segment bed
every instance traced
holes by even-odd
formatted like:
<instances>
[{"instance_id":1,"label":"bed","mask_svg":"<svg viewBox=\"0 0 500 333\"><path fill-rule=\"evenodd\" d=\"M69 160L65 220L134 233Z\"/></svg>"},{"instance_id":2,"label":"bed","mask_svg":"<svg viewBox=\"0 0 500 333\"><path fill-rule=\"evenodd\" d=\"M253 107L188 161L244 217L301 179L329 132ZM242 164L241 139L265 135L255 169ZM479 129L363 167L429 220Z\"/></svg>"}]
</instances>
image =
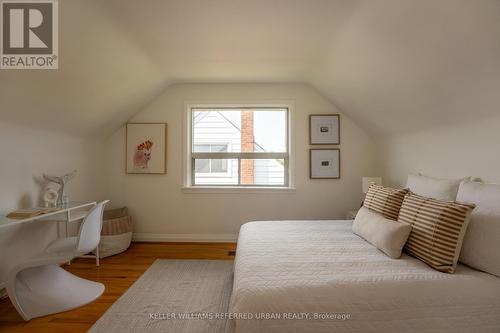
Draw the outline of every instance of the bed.
<instances>
[{"instance_id":1,"label":"bed","mask_svg":"<svg viewBox=\"0 0 500 333\"><path fill-rule=\"evenodd\" d=\"M351 232L352 221L268 221L247 223L241 227L234 269L234 283L229 312L237 313L226 331L239 333L256 332L262 333L269 332L350 332L500 332L500 278L459 264L455 274L439 273L415 258L403 254L402 259L391 259L361 238Z\"/></svg>"}]
</instances>

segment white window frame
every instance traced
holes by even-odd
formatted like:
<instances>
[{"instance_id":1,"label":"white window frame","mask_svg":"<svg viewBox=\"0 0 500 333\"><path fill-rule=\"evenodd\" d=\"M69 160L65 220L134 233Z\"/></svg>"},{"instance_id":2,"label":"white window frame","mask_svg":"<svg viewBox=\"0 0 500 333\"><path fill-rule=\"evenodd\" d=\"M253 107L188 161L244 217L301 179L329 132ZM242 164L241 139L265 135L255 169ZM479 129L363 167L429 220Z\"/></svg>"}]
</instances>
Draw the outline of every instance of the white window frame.
<instances>
[{"instance_id":1,"label":"white window frame","mask_svg":"<svg viewBox=\"0 0 500 333\"><path fill-rule=\"evenodd\" d=\"M237 191L243 189L246 191L252 189L262 190L267 189L280 190L295 190L294 185L294 158L293 149L294 145L292 133L293 129L293 104L289 103L253 104L255 103L243 104L230 104L218 103L214 104L194 103L185 103L184 141L183 143L184 157L183 162L184 176L183 189L190 191L193 190L221 190L233 189ZM192 115L193 109L287 109L287 117L286 144L287 152L281 153L246 152L210 153L192 153L192 136L193 130ZM225 184L194 185L194 158L232 158L237 159L240 165L242 159L283 159L285 162L284 184L275 185L271 184L242 184L238 178L238 184L224 185ZM241 177L240 167L237 174Z\"/></svg>"}]
</instances>

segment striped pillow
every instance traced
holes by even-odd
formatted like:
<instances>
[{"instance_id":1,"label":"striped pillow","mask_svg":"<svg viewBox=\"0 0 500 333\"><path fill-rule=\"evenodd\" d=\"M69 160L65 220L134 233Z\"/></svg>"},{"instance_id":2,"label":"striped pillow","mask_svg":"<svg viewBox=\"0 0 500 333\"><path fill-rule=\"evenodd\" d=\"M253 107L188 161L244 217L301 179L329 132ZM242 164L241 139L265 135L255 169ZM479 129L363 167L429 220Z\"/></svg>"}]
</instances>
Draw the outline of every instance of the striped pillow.
<instances>
[{"instance_id":1,"label":"striped pillow","mask_svg":"<svg viewBox=\"0 0 500 333\"><path fill-rule=\"evenodd\" d=\"M475 206L474 204L456 202L452 201L444 201L423 197L410 192L406 195L401 208L398 221L412 224L412 229L404 250L411 255L421 260L430 266L439 271L450 273L454 273L460 252L464 235L469 221L470 215Z\"/></svg>"},{"instance_id":2,"label":"striped pillow","mask_svg":"<svg viewBox=\"0 0 500 333\"><path fill-rule=\"evenodd\" d=\"M371 210L381 214L386 218L393 220L398 220L399 211L405 196L409 191L406 189L395 189L374 184L372 184L369 188L364 201L363 206Z\"/></svg>"}]
</instances>

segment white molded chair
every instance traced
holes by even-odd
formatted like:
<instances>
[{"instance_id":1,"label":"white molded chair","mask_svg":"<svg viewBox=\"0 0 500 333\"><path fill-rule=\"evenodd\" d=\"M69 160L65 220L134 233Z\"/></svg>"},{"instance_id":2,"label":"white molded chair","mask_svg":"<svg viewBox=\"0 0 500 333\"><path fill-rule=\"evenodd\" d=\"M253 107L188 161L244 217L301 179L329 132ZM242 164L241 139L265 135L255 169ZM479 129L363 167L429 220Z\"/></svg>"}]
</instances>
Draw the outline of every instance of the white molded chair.
<instances>
[{"instance_id":1,"label":"white molded chair","mask_svg":"<svg viewBox=\"0 0 500 333\"><path fill-rule=\"evenodd\" d=\"M67 262L78 256L85 254L97 248L100 240L104 207L109 201L103 201L90 210L81 224L78 236L58 239L50 244L41 256L27 260L13 267L7 275L6 289L10 299L18 312L25 320L65 311L87 304L95 300L103 293L105 288L103 284L79 278L60 267L60 264Z\"/></svg>"}]
</instances>

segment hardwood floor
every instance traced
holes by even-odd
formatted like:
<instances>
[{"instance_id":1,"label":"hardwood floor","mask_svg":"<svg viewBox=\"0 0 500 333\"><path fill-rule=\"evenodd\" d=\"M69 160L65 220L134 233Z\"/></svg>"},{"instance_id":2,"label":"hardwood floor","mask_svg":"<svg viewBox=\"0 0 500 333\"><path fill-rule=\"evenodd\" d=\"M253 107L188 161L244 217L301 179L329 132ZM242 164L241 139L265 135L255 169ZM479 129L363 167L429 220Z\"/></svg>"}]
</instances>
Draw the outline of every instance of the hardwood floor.
<instances>
[{"instance_id":1,"label":"hardwood floor","mask_svg":"<svg viewBox=\"0 0 500 333\"><path fill-rule=\"evenodd\" d=\"M230 260L234 258L228 255L228 251L235 251L236 243L132 243L131 247L125 253L103 259L100 267L96 267L94 259L77 259L70 265L64 267L69 271L78 276L103 283L106 287L104 294L94 302L77 309L62 313L34 319L26 322L20 317L8 299L0 300L0 332L61 333L73 333L86 332L109 307L143 274L156 259L219 259Z\"/></svg>"}]
</instances>

